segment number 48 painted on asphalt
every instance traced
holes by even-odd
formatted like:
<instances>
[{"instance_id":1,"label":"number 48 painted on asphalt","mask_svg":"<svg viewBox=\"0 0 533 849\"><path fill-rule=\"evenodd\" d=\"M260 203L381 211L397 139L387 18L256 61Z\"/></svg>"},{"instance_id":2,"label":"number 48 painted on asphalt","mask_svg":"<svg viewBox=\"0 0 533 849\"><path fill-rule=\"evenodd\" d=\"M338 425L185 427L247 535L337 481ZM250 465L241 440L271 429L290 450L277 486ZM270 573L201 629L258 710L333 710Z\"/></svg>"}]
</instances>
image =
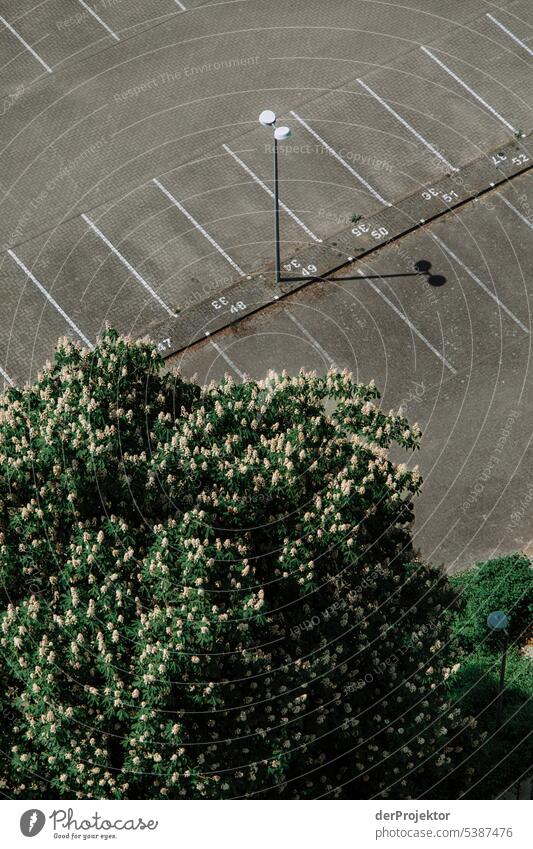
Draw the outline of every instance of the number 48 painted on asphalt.
<instances>
[{"instance_id":1,"label":"number 48 painted on asphalt","mask_svg":"<svg viewBox=\"0 0 533 849\"><path fill-rule=\"evenodd\" d=\"M230 313L236 313L246 309L247 305L242 301L240 300L230 304L229 300L224 296L220 296L217 300L212 301L212 305L215 310L219 310L225 307L229 307Z\"/></svg>"}]
</instances>

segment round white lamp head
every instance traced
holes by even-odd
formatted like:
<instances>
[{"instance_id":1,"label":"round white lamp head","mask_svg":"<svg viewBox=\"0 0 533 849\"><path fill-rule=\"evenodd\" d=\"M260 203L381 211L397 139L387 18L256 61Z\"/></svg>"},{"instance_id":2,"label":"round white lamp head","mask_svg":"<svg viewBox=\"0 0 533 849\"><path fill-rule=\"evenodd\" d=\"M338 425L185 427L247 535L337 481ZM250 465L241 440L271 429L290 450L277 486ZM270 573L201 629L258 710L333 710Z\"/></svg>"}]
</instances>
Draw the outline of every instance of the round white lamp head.
<instances>
[{"instance_id":1,"label":"round white lamp head","mask_svg":"<svg viewBox=\"0 0 533 849\"><path fill-rule=\"evenodd\" d=\"M508 626L509 622L507 615L502 610L498 610L490 613L487 618L487 624L490 629L495 631L499 631L506 630Z\"/></svg>"},{"instance_id":2,"label":"round white lamp head","mask_svg":"<svg viewBox=\"0 0 533 849\"><path fill-rule=\"evenodd\" d=\"M276 117L275 113L271 110L265 110L261 112L259 118L259 122L264 126L272 126L276 121Z\"/></svg>"},{"instance_id":3,"label":"round white lamp head","mask_svg":"<svg viewBox=\"0 0 533 849\"><path fill-rule=\"evenodd\" d=\"M274 136L276 140L281 141L286 140L291 137L291 131L289 127L284 126L276 128L274 132Z\"/></svg>"}]
</instances>

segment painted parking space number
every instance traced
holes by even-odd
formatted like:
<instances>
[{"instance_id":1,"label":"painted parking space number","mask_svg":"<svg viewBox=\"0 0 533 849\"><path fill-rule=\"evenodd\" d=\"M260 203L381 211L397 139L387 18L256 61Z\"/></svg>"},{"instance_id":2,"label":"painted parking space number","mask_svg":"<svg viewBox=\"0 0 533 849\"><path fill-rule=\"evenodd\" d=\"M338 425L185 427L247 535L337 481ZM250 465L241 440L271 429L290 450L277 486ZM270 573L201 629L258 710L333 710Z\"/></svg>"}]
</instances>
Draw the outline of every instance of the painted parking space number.
<instances>
[{"instance_id":1,"label":"painted parking space number","mask_svg":"<svg viewBox=\"0 0 533 849\"><path fill-rule=\"evenodd\" d=\"M298 271L302 276L311 276L317 272L317 266L309 263L304 266L303 267L298 260L294 259L289 262L283 265L284 270L288 272L294 271Z\"/></svg>"},{"instance_id":2,"label":"painted parking space number","mask_svg":"<svg viewBox=\"0 0 533 849\"><path fill-rule=\"evenodd\" d=\"M430 187L421 193L424 200L431 200L436 198L440 199L446 203L451 203L459 198L458 193L454 190L449 190L448 192L437 189Z\"/></svg>"},{"instance_id":3,"label":"painted parking space number","mask_svg":"<svg viewBox=\"0 0 533 849\"><path fill-rule=\"evenodd\" d=\"M530 161L530 157L525 153L521 152L515 156L511 157L511 163L515 165L519 166L526 163ZM492 155L492 160L494 165L498 166L507 161L508 161L509 157L503 152L499 152Z\"/></svg>"},{"instance_id":4,"label":"painted parking space number","mask_svg":"<svg viewBox=\"0 0 533 849\"><path fill-rule=\"evenodd\" d=\"M221 296L217 299L212 301L212 306L215 310L219 310L227 308L229 312L234 314L244 310L247 308L247 305L241 300L234 302L229 302L225 296Z\"/></svg>"},{"instance_id":5,"label":"painted parking space number","mask_svg":"<svg viewBox=\"0 0 533 849\"><path fill-rule=\"evenodd\" d=\"M373 228L368 224L362 223L353 228L351 232L357 237L368 234L377 241L389 235L388 229L382 226Z\"/></svg>"}]
</instances>

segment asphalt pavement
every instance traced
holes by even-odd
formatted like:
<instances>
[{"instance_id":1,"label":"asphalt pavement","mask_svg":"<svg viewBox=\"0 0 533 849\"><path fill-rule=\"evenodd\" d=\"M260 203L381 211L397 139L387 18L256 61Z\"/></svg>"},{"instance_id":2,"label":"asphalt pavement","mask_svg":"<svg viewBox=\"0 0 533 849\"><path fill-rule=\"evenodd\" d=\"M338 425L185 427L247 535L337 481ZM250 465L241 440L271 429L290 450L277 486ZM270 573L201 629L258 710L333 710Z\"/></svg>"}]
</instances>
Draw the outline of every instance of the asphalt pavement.
<instances>
[{"instance_id":1,"label":"asphalt pavement","mask_svg":"<svg viewBox=\"0 0 533 849\"><path fill-rule=\"evenodd\" d=\"M92 346L107 323L136 337L148 333L173 365L207 380L229 371L239 380L274 369L349 367L360 380L376 379L388 406L401 405L425 427L421 460L426 482L417 517L417 533L423 553L454 568L511 547L528 548L533 495L528 479L530 400L529 360L533 198L531 182L533 15L530 0L501 0L497 7L483 0L402 0L328 0L197 2L122 0L0 0L0 199L0 384L31 381L63 334ZM273 286L272 137L256 120L263 108L273 108L293 134L279 149L282 249L285 273L312 275L345 264L334 279L313 282L298 291Z\"/></svg>"},{"instance_id":2,"label":"asphalt pavement","mask_svg":"<svg viewBox=\"0 0 533 849\"><path fill-rule=\"evenodd\" d=\"M229 373L235 381L263 378L269 370L296 373L301 367L321 373L332 367L349 369L360 382L377 381L386 410L401 408L411 421L418 421L423 430L422 449L410 460L419 464L425 481L416 512L416 540L424 556L453 570L515 549L532 550L533 486L531 479L533 401L531 355L531 258L533 219L533 179L526 173L502 189L494 190L362 259L328 280L318 281L170 358L170 365L205 384Z\"/></svg>"}]
</instances>

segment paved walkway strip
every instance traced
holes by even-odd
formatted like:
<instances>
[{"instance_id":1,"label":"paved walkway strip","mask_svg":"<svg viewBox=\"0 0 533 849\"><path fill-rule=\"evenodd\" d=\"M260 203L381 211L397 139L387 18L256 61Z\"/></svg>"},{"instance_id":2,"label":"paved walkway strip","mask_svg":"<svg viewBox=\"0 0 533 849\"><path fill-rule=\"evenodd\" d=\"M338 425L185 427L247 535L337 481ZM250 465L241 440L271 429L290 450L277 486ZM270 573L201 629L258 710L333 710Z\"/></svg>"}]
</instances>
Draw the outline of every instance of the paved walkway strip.
<instances>
[{"instance_id":1,"label":"paved walkway strip","mask_svg":"<svg viewBox=\"0 0 533 849\"><path fill-rule=\"evenodd\" d=\"M45 69L48 73L52 73L52 69L26 41L22 37L13 27L6 19L0 16L0 21L23 45Z\"/></svg>"},{"instance_id":2,"label":"paved walkway strip","mask_svg":"<svg viewBox=\"0 0 533 849\"><path fill-rule=\"evenodd\" d=\"M453 172L459 172L458 168L453 166L440 152L435 146L428 141L410 124L385 101L367 84L362 79L357 79L358 83L391 114L440 160Z\"/></svg>"},{"instance_id":3,"label":"paved walkway strip","mask_svg":"<svg viewBox=\"0 0 533 849\"><path fill-rule=\"evenodd\" d=\"M223 249L218 243L169 191L165 187L158 179L153 178L153 182L165 195L182 213L224 258L241 276L246 276L244 271L240 267Z\"/></svg>"},{"instance_id":4,"label":"paved walkway strip","mask_svg":"<svg viewBox=\"0 0 533 849\"><path fill-rule=\"evenodd\" d=\"M318 252L315 244L309 244L296 255L301 267L312 264L318 269L317 277L325 278L335 275L355 261L360 262L388 244L394 243L407 234L417 232L420 228L449 214L450 209L458 209L497 187L509 186L514 178L533 171L531 147L533 133L520 144L520 149L529 154L524 158L515 156L519 145L515 139L511 140L499 150L502 162L496 168L492 158L484 155L461 168L462 179L460 187L454 175L447 175L434 184L439 190L434 203L419 221L413 214L413 195L389 209L380 208L367 219L368 228L355 247L351 225L336 235L333 242L324 241ZM223 289L223 293L233 302L240 300L250 305L236 316L224 313L217 322L215 333L238 322L246 317L259 312L268 303L281 300L298 289L302 289L316 278L312 276L278 287L273 286L270 275L263 272L245 279L240 279ZM193 306L184 309L176 319L162 322L158 332L164 336L172 336L172 342L164 356L169 357L204 339L206 314L212 315L212 299L208 297ZM376 241L372 234L372 228L384 226L388 231L386 238ZM453 188L458 196L450 203L442 201L442 196ZM257 300L258 287L265 295L265 302L260 304Z\"/></svg>"},{"instance_id":5,"label":"paved walkway strip","mask_svg":"<svg viewBox=\"0 0 533 849\"><path fill-rule=\"evenodd\" d=\"M261 188L268 193L271 198L274 198L274 193L249 167L245 162L225 144L221 145L232 157ZM316 243L321 243L323 240L316 236L298 217L286 204L280 201L280 206Z\"/></svg>"},{"instance_id":6,"label":"paved walkway strip","mask_svg":"<svg viewBox=\"0 0 533 849\"><path fill-rule=\"evenodd\" d=\"M317 139L324 148L363 185L367 188L367 189L378 201L386 206L392 206L351 166L320 136L310 126L310 125L295 112L291 110L291 114L313 137Z\"/></svg>"},{"instance_id":7,"label":"paved walkway strip","mask_svg":"<svg viewBox=\"0 0 533 849\"><path fill-rule=\"evenodd\" d=\"M8 253L25 274L35 285L48 301L57 311L86 345L91 349L94 347L90 341L83 333L80 329L55 300L29 269L25 265L11 249L8 249Z\"/></svg>"},{"instance_id":8,"label":"paved walkway strip","mask_svg":"<svg viewBox=\"0 0 533 849\"><path fill-rule=\"evenodd\" d=\"M432 53L429 49L424 46L420 46L422 50L447 73L466 90L505 126L514 134L515 134L519 131L514 127L463 80L443 62Z\"/></svg>"},{"instance_id":9,"label":"paved walkway strip","mask_svg":"<svg viewBox=\"0 0 533 849\"><path fill-rule=\"evenodd\" d=\"M163 309L171 316L176 317L174 312L155 291L150 285L108 239L97 226L85 213L80 216L99 237L110 250L121 262L138 282L142 285Z\"/></svg>"}]
</instances>

